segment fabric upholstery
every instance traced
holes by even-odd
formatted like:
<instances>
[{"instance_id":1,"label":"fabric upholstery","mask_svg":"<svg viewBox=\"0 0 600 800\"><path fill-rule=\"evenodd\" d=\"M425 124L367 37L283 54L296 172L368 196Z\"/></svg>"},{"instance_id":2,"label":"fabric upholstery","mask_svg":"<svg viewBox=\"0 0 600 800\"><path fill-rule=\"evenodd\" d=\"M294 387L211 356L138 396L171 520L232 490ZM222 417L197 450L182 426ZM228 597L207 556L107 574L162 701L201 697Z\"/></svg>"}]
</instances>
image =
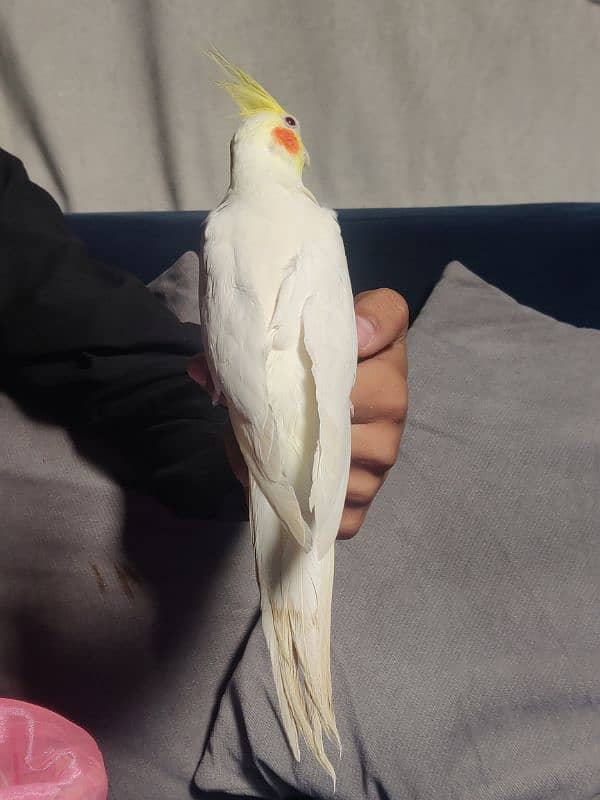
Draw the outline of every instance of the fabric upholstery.
<instances>
[{"instance_id":1,"label":"fabric upholstery","mask_svg":"<svg viewBox=\"0 0 600 800\"><path fill-rule=\"evenodd\" d=\"M550 204L546 205L392 209L348 209L339 212L354 292L388 285L405 295L413 322L448 262L458 259L481 277L527 305L561 320L577 325L600 328L600 271L597 267L600 248L600 204ZM177 213L91 214L66 215L74 233L84 239L93 257L134 272L148 284L185 250L198 251L204 212Z\"/></svg>"},{"instance_id":2,"label":"fabric upholstery","mask_svg":"<svg viewBox=\"0 0 600 800\"><path fill-rule=\"evenodd\" d=\"M200 325L200 317L198 297L199 263L198 256L195 252L187 251L177 259L173 265L148 284L151 291L183 322L189 322Z\"/></svg>"}]
</instances>

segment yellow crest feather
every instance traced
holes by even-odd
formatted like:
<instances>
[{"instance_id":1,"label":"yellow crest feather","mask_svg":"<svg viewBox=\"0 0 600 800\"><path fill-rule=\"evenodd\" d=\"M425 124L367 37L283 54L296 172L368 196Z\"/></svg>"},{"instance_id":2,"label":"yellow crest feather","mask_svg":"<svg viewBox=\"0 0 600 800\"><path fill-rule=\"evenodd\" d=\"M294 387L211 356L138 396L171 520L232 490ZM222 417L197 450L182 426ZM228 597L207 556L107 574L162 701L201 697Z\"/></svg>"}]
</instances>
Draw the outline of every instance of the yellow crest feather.
<instances>
[{"instance_id":1,"label":"yellow crest feather","mask_svg":"<svg viewBox=\"0 0 600 800\"><path fill-rule=\"evenodd\" d=\"M214 46L206 53L209 57L225 70L235 81L221 81L217 84L226 90L239 107L241 116L250 117L256 114L267 111L282 114L286 113L282 106L275 100L269 92L248 74L233 64L218 50Z\"/></svg>"}]
</instances>

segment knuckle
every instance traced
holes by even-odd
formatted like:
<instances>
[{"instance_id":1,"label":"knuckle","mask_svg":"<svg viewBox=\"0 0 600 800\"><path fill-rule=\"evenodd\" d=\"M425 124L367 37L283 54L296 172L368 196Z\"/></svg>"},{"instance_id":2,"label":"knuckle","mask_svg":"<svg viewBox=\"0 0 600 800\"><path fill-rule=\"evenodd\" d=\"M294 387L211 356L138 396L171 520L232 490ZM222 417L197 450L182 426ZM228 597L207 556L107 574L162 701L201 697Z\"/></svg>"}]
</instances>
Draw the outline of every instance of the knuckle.
<instances>
[{"instance_id":1,"label":"knuckle","mask_svg":"<svg viewBox=\"0 0 600 800\"><path fill-rule=\"evenodd\" d=\"M404 423L407 417L408 411L408 394L406 390L401 390L394 393L392 401L390 405L390 418L396 423Z\"/></svg>"},{"instance_id":2,"label":"knuckle","mask_svg":"<svg viewBox=\"0 0 600 800\"><path fill-rule=\"evenodd\" d=\"M399 449L399 438L392 433L390 433L381 449L380 453L378 455L378 459L380 466L386 471L392 468L397 461Z\"/></svg>"},{"instance_id":3,"label":"knuckle","mask_svg":"<svg viewBox=\"0 0 600 800\"><path fill-rule=\"evenodd\" d=\"M386 472L391 469L392 469L396 462L397 458L397 453L390 451L382 453L378 459L379 466L382 470Z\"/></svg>"},{"instance_id":4,"label":"knuckle","mask_svg":"<svg viewBox=\"0 0 600 800\"><path fill-rule=\"evenodd\" d=\"M359 510L368 507L374 498L381 485L381 477L368 468L352 464L350 471L348 486L346 497L346 509L355 508Z\"/></svg>"},{"instance_id":5,"label":"knuckle","mask_svg":"<svg viewBox=\"0 0 600 800\"><path fill-rule=\"evenodd\" d=\"M407 382L399 368L394 365L386 364L385 369L380 372L378 384L381 395L376 405L379 410L381 419L401 424L405 422L408 411L408 389Z\"/></svg>"},{"instance_id":6,"label":"knuckle","mask_svg":"<svg viewBox=\"0 0 600 800\"><path fill-rule=\"evenodd\" d=\"M353 440L352 453L352 465L358 470L365 470L379 476L395 465L398 455L402 430L400 426L388 420L365 424L365 433L359 438ZM353 495L357 484L352 479L349 488ZM374 496L380 487L381 481L375 485L375 491L370 493ZM373 488L370 484L365 488Z\"/></svg>"},{"instance_id":7,"label":"knuckle","mask_svg":"<svg viewBox=\"0 0 600 800\"><path fill-rule=\"evenodd\" d=\"M366 513L366 508L345 508L339 529L338 538L343 539L349 539L355 536L359 529Z\"/></svg>"},{"instance_id":8,"label":"knuckle","mask_svg":"<svg viewBox=\"0 0 600 800\"><path fill-rule=\"evenodd\" d=\"M361 506L371 501L372 499L369 492L359 489L349 489L346 496L346 503L351 506Z\"/></svg>"}]
</instances>

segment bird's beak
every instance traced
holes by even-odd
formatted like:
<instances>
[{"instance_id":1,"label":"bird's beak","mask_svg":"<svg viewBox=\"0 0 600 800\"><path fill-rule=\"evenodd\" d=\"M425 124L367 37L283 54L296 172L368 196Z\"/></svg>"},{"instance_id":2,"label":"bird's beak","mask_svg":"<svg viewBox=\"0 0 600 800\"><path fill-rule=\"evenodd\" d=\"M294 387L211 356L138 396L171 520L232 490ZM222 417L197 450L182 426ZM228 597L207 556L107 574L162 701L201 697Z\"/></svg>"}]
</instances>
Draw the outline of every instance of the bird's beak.
<instances>
[{"instance_id":1,"label":"bird's beak","mask_svg":"<svg viewBox=\"0 0 600 800\"><path fill-rule=\"evenodd\" d=\"M308 168L309 166L310 168L310 157L308 152L305 148L303 152L304 158L304 166Z\"/></svg>"}]
</instances>

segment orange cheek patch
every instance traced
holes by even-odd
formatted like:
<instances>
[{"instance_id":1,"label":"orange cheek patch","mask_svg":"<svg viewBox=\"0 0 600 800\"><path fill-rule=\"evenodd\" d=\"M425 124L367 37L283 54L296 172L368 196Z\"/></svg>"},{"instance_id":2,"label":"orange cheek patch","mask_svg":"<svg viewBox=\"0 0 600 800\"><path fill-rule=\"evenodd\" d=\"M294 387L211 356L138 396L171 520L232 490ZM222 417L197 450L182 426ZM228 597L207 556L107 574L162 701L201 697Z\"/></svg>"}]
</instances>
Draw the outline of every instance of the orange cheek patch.
<instances>
[{"instance_id":1,"label":"orange cheek patch","mask_svg":"<svg viewBox=\"0 0 600 800\"><path fill-rule=\"evenodd\" d=\"M273 129L272 134L275 140L285 148L290 154L294 155L298 153L300 148L300 144L296 135L292 130L282 127L277 127Z\"/></svg>"}]
</instances>

